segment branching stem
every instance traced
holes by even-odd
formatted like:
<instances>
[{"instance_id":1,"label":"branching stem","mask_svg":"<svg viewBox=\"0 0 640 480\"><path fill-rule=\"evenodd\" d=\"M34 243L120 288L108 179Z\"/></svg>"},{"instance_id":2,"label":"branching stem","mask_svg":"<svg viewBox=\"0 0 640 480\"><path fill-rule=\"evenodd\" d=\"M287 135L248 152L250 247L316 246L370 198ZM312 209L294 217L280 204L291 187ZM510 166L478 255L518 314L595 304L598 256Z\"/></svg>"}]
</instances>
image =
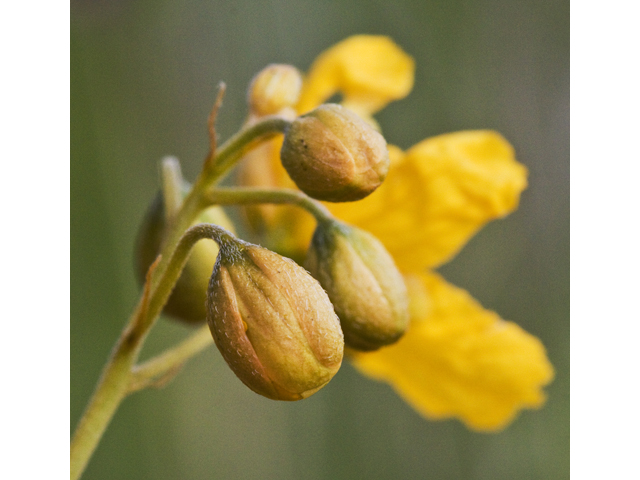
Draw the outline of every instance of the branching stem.
<instances>
[{"instance_id":1,"label":"branching stem","mask_svg":"<svg viewBox=\"0 0 640 480\"><path fill-rule=\"evenodd\" d=\"M146 337L165 304L188 258L191 248L199 239L207 237L222 240L229 233L218 227L199 225L188 230L208 203L204 196L206 191L220 181L243 155L258 144L287 129L291 122L279 117L266 117L260 121L241 130L217 150L210 152L192 189L168 223L163 246L156 262L150 267L142 296L136 308L114 348L91 399L77 427L71 442L71 480L79 479L117 408L127 394L131 392L132 372ZM177 171L167 163L166 178L171 179L169 185L172 206L177 204L178 190ZM185 347L177 352L193 355L202 349ZM195 341L190 347L202 347L207 346ZM168 352L169 358L175 358Z\"/></svg>"},{"instance_id":2,"label":"branching stem","mask_svg":"<svg viewBox=\"0 0 640 480\"><path fill-rule=\"evenodd\" d=\"M160 380L163 384L172 378L179 370L186 361L212 344L213 340L208 325L204 325L193 334L181 343L159 355L141 364L134 367L131 375L128 390L128 394L151 386L158 385Z\"/></svg>"},{"instance_id":3,"label":"branching stem","mask_svg":"<svg viewBox=\"0 0 640 480\"><path fill-rule=\"evenodd\" d=\"M306 210L315 217L316 220L321 223L329 221L333 219L333 217L327 208L319 202L309 197L301 191L291 189L271 188L237 187L229 187L227 188L219 188L213 189L206 194L206 200L213 205L239 205L259 203L282 204L289 204L298 206Z\"/></svg>"}]
</instances>

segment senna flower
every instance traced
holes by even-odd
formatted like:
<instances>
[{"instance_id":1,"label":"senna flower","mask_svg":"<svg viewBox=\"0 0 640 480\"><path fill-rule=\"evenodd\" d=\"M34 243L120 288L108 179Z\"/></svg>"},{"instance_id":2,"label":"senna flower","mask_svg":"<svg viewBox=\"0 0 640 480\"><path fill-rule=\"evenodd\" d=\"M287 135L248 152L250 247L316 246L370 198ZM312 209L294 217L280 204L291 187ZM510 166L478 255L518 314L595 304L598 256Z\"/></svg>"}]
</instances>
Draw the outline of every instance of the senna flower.
<instances>
[{"instance_id":1,"label":"senna flower","mask_svg":"<svg viewBox=\"0 0 640 480\"><path fill-rule=\"evenodd\" d=\"M388 383L421 414L430 419L458 418L471 428L483 431L496 431L508 425L522 408L539 408L545 401L543 387L553 379L554 371L539 340L516 325L485 309L466 292L450 284L431 270L450 260L479 229L490 220L504 217L517 208L520 195L527 185L527 169L515 160L513 147L497 132L480 130L446 134L424 140L404 152L396 146L389 145L390 169L385 181L373 194L358 202L326 205L337 218L370 232L384 244L404 276L410 299L410 324L404 336L396 343L373 352L353 352L351 359L358 370L368 376ZM348 38L322 53L313 64L303 83L297 103L289 106L301 114L313 109L336 93L342 93L343 104L374 125L373 115L391 101L403 98L413 87L414 61L387 37L360 35ZM310 217L292 207L274 208L254 211L253 225L266 234L267 243L276 250L299 259L309 244L314 226ZM260 185L267 179L271 186L296 188L280 164L279 153L282 139L275 139L247 157L239 182L245 185L259 184L247 171L260 172Z\"/></svg>"}]
</instances>

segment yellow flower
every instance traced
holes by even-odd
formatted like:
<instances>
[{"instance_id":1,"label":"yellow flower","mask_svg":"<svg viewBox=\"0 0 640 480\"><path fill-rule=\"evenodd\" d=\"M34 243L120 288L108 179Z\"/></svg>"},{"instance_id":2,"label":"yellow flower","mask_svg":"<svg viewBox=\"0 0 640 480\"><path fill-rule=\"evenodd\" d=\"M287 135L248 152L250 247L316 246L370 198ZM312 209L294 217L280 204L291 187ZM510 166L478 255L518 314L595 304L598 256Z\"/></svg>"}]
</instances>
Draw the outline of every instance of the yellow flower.
<instances>
[{"instance_id":1,"label":"yellow flower","mask_svg":"<svg viewBox=\"0 0 640 480\"><path fill-rule=\"evenodd\" d=\"M451 259L486 222L505 216L517 208L520 194L527 186L527 169L515 160L513 147L498 133L491 131L464 131L426 139L404 152L396 146L389 145L391 166L386 180L374 193L359 202L327 204L334 216L375 234L390 252L405 277L410 296L411 323L405 335L395 344L370 353L353 353L352 362L365 375L388 382L410 405L427 418L437 419L457 417L472 429L490 431L502 428L512 420L520 409L541 407L546 398L541 388L552 380L554 372L540 341L517 326L484 309L466 292L447 283L441 276L428 271ZM303 114L337 93L343 94L343 103L369 121L375 122L370 116L390 102L407 96L413 84L414 66L412 59L386 37L358 35L344 40L319 56L304 81L296 110ZM271 246L292 256L298 255L308 246L313 226L311 219L290 207L253 211L262 228L268 233ZM267 182L274 186L295 187L278 161L280 138L254 152L245 166L240 182L250 185ZM251 176L250 171L260 172L260 179Z\"/></svg>"},{"instance_id":2,"label":"yellow flower","mask_svg":"<svg viewBox=\"0 0 640 480\"><path fill-rule=\"evenodd\" d=\"M362 35L356 35L348 38L321 54L314 62L304 84L297 107L298 113L305 113L321 104L334 94L340 92L343 96L343 105L363 116L368 116L378 111L392 101L404 98L412 90L414 75L414 61L387 37Z\"/></svg>"},{"instance_id":3,"label":"yellow flower","mask_svg":"<svg viewBox=\"0 0 640 480\"><path fill-rule=\"evenodd\" d=\"M526 187L526 168L515 161L513 148L502 136L492 131L465 131L432 137L413 146L405 153L396 147L390 146L391 168L384 183L372 194L356 204L333 204L327 205L335 215L372 233L382 241L403 271L420 272L426 267L434 268L451 259L462 247L487 221L505 216L517 207L520 194Z\"/></svg>"},{"instance_id":4,"label":"yellow flower","mask_svg":"<svg viewBox=\"0 0 640 480\"><path fill-rule=\"evenodd\" d=\"M503 321L496 313L484 309L465 291L449 284L434 272L405 277L410 294L412 322L408 331L396 344L372 353L357 353L352 360L361 372L391 384L402 397L419 412L428 418L436 419L458 417L473 429L488 431L502 429L513 419L519 409L540 407L546 398L540 388L552 379L553 371L541 342L512 322Z\"/></svg>"}]
</instances>

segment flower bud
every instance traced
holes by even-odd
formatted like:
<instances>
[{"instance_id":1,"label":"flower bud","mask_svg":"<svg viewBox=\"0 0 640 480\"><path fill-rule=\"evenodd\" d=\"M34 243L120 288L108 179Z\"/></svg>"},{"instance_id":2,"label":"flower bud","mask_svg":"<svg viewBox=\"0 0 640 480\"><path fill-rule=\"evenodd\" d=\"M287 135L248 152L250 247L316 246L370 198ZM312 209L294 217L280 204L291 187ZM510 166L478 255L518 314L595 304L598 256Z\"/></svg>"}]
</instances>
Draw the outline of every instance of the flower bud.
<instances>
[{"instance_id":1,"label":"flower bud","mask_svg":"<svg viewBox=\"0 0 640 480\"><path fill-rule=\"evenodd\" d=\"M354 201L364 198L375 190L386 177L389 167L389 158L386 143L382 135L350 110L335 104L325 104L293 121L285 136L281 152L282 163L291 178L301 190L316 199L337 202Z\"/></svg>"},{"instance_id":2,"label":"flower bud","mask_svg":"<svg viewBox=\"0 0 640 480\"><path fill-rule=\"evenodd\" d=\"M335 221L319 224L314 234L308 253L305 266L326 290L340 319L346 343L351 348L365 351L374 350L397 341L403 334L408 326L409 320L407 291L402 277L389 254L378 239L364 231Z\"/></svg>"},{"instance_id":3,"label":"flower bud","mask_svg":"<svg viewBox=\"0 0 640 480\"><path fill-rule=\"evenodd\" d=\"M257 393L275 400L297 400L308 397L326 384L338 370L343 359L344 341L338 318L327 295L315 279L293 261L268 250L233 238L223 242L210 280L207 301L207 318L215 343L229 366L245 385Z\"/></svg>"},{"instance_id":4,"label":"flower bud","mask_svg":"<svg viewBox=\"0 0 640 480\"><path fill-rule=\"evenodd\" d=\"M163 312L178 320L191 324L196 324L204 322L206 318L205 302L208 283L211 271L218 253L218 247L215 242L198 242L193 248L190 257L165 306ZM137 277L140 284L144 283L147 270L160 252L161 245L166 225L165 211L162 193L159 192L147 212L139 231L135 255L135 268ZM203 212L195 223L213 223L232 230L233 226L221 207L210 207Z\"/></svg>"},{"instance_id":5,"label":"flower bud","mask_svg":"<svg viewBox=\"0 0 640 480\"><path fill-rule=\"evenodd\" d=\"M248 103L252 114L258 116L274 115L280 112L284 109L290 109L295 107L299 97L302 85L302 76L296 68L290 65L278 64L271 64L266 67L253 78L248 91Z\"/></svg>"}]
</instances>

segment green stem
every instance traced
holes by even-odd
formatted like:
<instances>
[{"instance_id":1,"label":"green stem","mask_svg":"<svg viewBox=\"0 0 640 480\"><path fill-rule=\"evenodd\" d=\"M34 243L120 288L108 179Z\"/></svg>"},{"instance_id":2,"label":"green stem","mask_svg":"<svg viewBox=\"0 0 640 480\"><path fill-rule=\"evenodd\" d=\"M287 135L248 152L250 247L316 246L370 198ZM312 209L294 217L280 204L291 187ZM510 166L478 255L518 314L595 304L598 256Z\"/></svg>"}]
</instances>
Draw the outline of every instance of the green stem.
<instances>
[{"instance_id":1,"label":"green stem","mask_svg":"<svg viewBox=\"0 0 640 480\"><path fill-rule=\"evenodd\" d=\"M268 116L240 131L221 146L215 154L215 158L213 162L208 158L205 162L205 166L202 172L202 176L206 179L207 183L220 181L223 177L235 164L240 158L259 143L272 137L279 133L285 133L292 122L282 117L276 116Z\"/></svg>"},{"instance_id":2,"label":"green stem","mask_svg":"<svg viewBox=\"0 0 640 480\"><path fill-rule=\"evenodd\" d=\"M149 301L148 312L145 319L144 329L149 329L166 303L188 259L189 254L195 243L202 239L211 239L215 241L220 245L235 240L235 237L223 228L212 224L198 224L188 229L181 238L177 246L171 259L168 263L161 279L158 283L156 288L153 292Z\"/></svg>"},{"instance_id":3,"label":"green stem","mask_svg":"<svg viewBox=\"0 0 640 480\"><path fill-rule=\"evenodd\" d=\"M183 234L207 205L203 192L217 183L244 154L259 143L287 129L290 122L278 117L269 117L242 130L223 145L215 154L210 154L194 186L169 224L159 259L150 270L145 287L145 291L103 371L95 391L76 429L71 444L71 480L79 479L117 408L126 395L134 366L146 337L166 302L186 262L193 244L205 235L222 240L227 233L223 230L215 232L196 227Z\"/></svg>"},{"instance_id":4,"label":"green stem","mask_svg":"<svg viewBox=\"0 0 640 480\"><path fill-rule=\"evenodd\" d=\"M231 187L227 188L219 188L208 191L205 199L211 204L216 205L238 205L258 203L285 204L289 204L298 206L306 210L315 217L318 222L322 223L333 220L333 216L325 206L300 191L292 189L270 188L236 187Z\"/></svg>"},{"instance_id":5,"label":"green stem","mask_svg":"<svg viewBox=\"0 0 640 480\"><path fill-rule=\"evenodd\" d=\"M210 157L205 160L204 168L196 180L192 189L185 199L181 209L169 226L161 252L163 259L167 259L177 244L183 232L195 221L202 210L209 205L204 197L205 192L218 183L231 168L250 150L261 142L269 139L278 133L285 132L291 122L281 117L273 117L266 117L260 121L242 130L228 140L218 149L212 162ZM158 267L159 276L163 274L166 267L166 262L162 261ZM157 286L152 283L152 290Z\"/></svg>"},{"instance_id":6,"label":"green stem","mask_svg":"<svg viewBox=\"0 0 640 480\"><path fill-rule=\"evenodd\" d=\"M140 390L149 386L157 385L160 379L163 385L168 379L172 378L172 372L176 372L186 361L212 344L213 340L208 325L204 325L193 334L182 342L174 347L151 359L140 365L134 367L128 389L129 393Z\"/></svg>"},{"instance_id":7,"label":"green stem","mask_svg":"<svg viewBox=\"0 0 640 480\"><path fill-rule=\"evenodd\" d=\"M80 477L86 466L117 408L127 393L131 368L134 364L139 351L139 343L129 341L130 337L125 333L120 338L104 371L93 396L76 430L72 440L70 454L71 458L70 471L70 479L74 480Z\"/></svg>"},{"instance_id":8,"label":"green stem","mask_svg":"<svg viewBox=\"0 0 640 480\"><path fill-rule=\"evenodd\" d=\"M221 244L234 240L233 236L223 228L207 224L199 224L187 230L178 244L154 292L150 292L151 279L158 275L154 265L150 270L145 291L135 313L118 341L90 402L73 437L71 445L71 480L79 478L117 408L128 392L128 388L131 381L132 371L144 341L154 321L167 301L175 283L179 277L191 251L196 242L204 238L212 239Z\"/></svg>"}]
</instances>

